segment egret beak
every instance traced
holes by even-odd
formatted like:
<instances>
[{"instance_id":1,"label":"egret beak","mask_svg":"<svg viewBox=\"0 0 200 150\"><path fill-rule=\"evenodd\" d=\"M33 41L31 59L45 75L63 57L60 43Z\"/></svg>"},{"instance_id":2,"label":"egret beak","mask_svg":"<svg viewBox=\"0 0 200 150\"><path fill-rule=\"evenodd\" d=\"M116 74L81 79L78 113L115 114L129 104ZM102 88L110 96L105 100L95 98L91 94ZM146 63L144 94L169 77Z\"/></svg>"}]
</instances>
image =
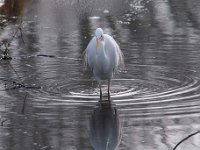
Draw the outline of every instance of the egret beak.
<instances>
[{"instance_id":1,"label":"egret beak","mask_svg":"<svg viewBox=\"0 0 200 150\"><path fill-rule=\"evenodd\" d=\"M96 39L96 52L98 52L99 45L99 41L97 37Z\"/></svg>"}]
</instances>

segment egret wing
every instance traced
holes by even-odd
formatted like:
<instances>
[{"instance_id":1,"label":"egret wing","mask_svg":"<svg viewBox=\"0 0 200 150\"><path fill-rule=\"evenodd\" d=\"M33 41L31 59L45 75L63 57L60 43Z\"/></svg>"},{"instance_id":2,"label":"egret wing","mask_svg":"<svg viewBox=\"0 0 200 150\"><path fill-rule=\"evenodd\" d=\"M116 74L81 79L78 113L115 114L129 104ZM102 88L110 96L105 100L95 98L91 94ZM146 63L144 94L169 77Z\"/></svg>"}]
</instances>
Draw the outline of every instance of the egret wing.
<instances>
[{"instance_id":1,"label":"egret wing","mask_svg":"<svg viewBox=\"0 0 200 150\"><path fill-rule=\"evenodd\" d=\"M123 69L124 65L124 59L123 54L119 47L119 46L116 42L110 35L104 34L105 40L105 49L110 52L108 52L108 56L110 57L111 63L113 66L114 67L113 70Z\"/></svg>"}]
</instances>

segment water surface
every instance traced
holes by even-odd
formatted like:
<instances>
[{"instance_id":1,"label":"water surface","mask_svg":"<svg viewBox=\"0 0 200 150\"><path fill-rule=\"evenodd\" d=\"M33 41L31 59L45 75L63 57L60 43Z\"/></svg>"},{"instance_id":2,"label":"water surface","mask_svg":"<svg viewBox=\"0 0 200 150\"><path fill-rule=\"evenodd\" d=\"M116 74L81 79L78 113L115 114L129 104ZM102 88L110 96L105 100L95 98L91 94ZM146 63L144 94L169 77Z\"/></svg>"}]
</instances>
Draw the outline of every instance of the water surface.
<instances>
[{"instance_id":1,"label":"water surface","mask_svg":"<svg viewBox=\"0 0 200 150\"><path fill-rule=\"evenodd\" d=\"M119 44L124 54L126 68L114 76L111 85L111 98L119 117L121 132L121 139L118 150L171 150L181 139L194 132L200 130L200 13L200 4L198 0L155 0L151 1L135 0L81 0L74 0L70 1L64 0L45 0L37 1L33 0L24 4L23 14L17 12L18 16L7 20L5 16L0 16L0 42L11 38L22 18L22 26L24 45L19 32L9 45L9 54L13 60L0 60L0 113L2 126L0 128L0 150L33 150L37 149L44 150L92 150L90 127L89 123L98 104L99 98L99 91L98 84L90 74L83 69L82 54L97 27L102 27L106 33L112 35ZM200 135L198 134L180 145L179 149L186 150L200 150ZM106 81L103 86L103 91L106 95ZM26 87L20 87L17 83L22 83Z\"/></svg>"}]
</instances>

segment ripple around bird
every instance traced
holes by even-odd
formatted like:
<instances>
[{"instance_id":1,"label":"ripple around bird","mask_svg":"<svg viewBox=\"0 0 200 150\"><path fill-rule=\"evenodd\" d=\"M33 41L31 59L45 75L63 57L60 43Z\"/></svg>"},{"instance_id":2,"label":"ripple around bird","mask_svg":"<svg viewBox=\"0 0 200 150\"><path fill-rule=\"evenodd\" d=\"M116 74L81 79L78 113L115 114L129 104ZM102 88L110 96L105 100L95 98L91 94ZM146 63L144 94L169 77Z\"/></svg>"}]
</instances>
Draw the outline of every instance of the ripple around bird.
<instances>
[{"instance_id":1,"label":"ripple around bird","mask_svg":"<svg viewBox=\"0 0 200 150\"><path fill-rule=\"evenodd\" d=\"M132 117L147 117L151 116L162 117L163 115L167 115L171 117L176 116L192 114L194 115L200 113L199 99L200 97L200 83L199 78L191 75L186 76L194 71L191 70L178 70L174 68L175 71L169 71L169 68L161 66L147 65L136 65L130 70L134 70L134 72L128 70L116 75L116 77L112 80L111 93L111 99L118 106L122 116L124 115ZM35 107L54 107L55 105L69 107L89 107L94 106L99 99L99 91L98 84L92 78L84 77L84 73L80 71L80 65L71 63L75 69L69 73L70 72L65 72L58 77L56 72L58 72L56 64L53 65L54 71L51 66L46 65L43 69L43 80L40 88L33 91L29 91L29 94L33 96L34 101L33 102ZM138 76L136 72L140 70L145 72L149 76ZM105 95L107 92L106 83L105 83L102 88ZM65 74L69 75L68 80L62 80ZM183 71L188 72L183 75ZM74 71L79 69L78 73ZM79 74L82 78L78 77Z\"/></svg>"}]
</instances>

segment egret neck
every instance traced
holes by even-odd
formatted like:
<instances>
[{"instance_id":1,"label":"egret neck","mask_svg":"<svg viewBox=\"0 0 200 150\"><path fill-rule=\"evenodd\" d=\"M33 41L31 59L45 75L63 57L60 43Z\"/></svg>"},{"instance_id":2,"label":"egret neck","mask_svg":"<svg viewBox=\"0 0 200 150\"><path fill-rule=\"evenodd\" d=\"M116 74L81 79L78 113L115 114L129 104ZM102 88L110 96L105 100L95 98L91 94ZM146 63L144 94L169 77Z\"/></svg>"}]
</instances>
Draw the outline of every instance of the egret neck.
<instances>
[{"instance_id":1,"label":"egret neck","mask_svg":"<svg viewBox=\"0 0 200 150\"><path fill-rule=\"evenodd\" d=\"M99 45L99 41L97 37L96 39L96 54L98 53Z\"/></svg>"},{"instance_id":2,"label":"egret neck","mask_svg":"<svg viewBox=\"0 0 200 150\"><path fill-rule=\"evenodd\" d=\"M99 64L98 67L98 71L101 72L102 75L107 77L107 75L109 68L110 63L108 59L107 54L105 50L105 45L104 41L99 40L98 42L99 42L98 48L97 52L98 52L96 56L97 56L96 63Z\"/></svg>"}]
</instances>

